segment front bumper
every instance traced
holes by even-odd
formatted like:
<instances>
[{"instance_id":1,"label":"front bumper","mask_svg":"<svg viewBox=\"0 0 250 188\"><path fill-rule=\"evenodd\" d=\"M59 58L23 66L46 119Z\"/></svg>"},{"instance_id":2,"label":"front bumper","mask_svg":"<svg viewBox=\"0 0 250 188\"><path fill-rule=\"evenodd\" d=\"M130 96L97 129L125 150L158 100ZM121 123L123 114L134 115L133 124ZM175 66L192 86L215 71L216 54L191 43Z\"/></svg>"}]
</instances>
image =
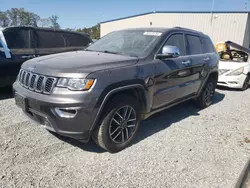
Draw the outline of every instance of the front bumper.
<instances>
[{"instance_id":1,"label":"front bumper","mask_svg":"<svg viewBox=\"0 0 250 188\"><path fill-rule=\"evenodd\" d=\"M248 75L243 74L236 76L232 76L220 75L218 81L217 85L222 86L228 87L231 88L242 88L245 80L247 76Z\"/></svg>"},{"instance_id":2,"label":"front bumper","mask_svg":"<svg viewBox=\"0 0 250 188\"><path fill-rule=\"evenodd\" d=\"M97 113L98 109L92 108L95 106L96 98L88 92L82 93L75 95L70 96L70 95L46 95L34 92L24 88L16 82L13 85L13 92L25 98L26 108L22 110L30 119L43 126L47 129L51 131L55 132L61 135L69 137L86 142L88 141L91 135L91 131L93 123ZM77 109L76 115L72 118L63 118L56 112L55 108L68 109ZM83 99L86 98L86 100Z\"/></svg>"}]
</instances>

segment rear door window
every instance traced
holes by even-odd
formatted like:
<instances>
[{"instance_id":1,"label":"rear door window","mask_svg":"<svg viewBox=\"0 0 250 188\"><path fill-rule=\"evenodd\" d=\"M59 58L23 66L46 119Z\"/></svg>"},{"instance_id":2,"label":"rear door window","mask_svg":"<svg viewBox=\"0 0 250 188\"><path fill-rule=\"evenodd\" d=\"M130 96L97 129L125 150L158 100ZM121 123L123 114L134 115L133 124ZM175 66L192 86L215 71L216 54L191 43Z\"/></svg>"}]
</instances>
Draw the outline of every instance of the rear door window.
<instances>
[{"instance_id":1,"label":"rear door window","mask_svg":"<svg viewBox=\"0 0 250 188\"><path fill-rule=\"evenodd\" d=\"M10 29L6 31L4 31L4 33L5 39L7 44L10 49L21 49L30 48L30 30L26 29Z\"/></svg>"},{"instance_id":2,"label":"rear door window","mask_svg":"<svg viewBox=\"0 0 250 188\"><path fill-rule=\"evenodd\" d=\"M84 47L88 45L91 41L89 37L88 39L88 37L81 34L69 33L63 33L65 39L67 43L67 46L70 47Z\"/></svg>"},{"instance_id":3,"label":"rear door window","mask_svg":"<svg viewBox=\"0 0 250 188\"><path fill-rule=\"evenodd\" d=\"M184 38L183 34L174 34L170 36L167 41L165 45L175 46L179 48L180 52L180 56L184 56L185 54L185 47Z\"/></svg>"},{"instance_id":4,"label":"rear door window","mask_svg":"<svg viewBox=\"0 0 250 188\"><path fill-rule=\"evenodd\" d=\"M200 39L198 36L190 35L186 35L187 37L187 44L188 54L191 55L201 54L202 52L202 47Z\"/></svg>"},{"instance_id":5,"label":"rear door window","mask_svg":"<svg viewBox=\"0 0 250 188\"><path fill-rule=\"evenodd\" d=\"M60 48L65 47L65 42L63 37L61 33L60 32L52 31L47 31L39 30L35 32L37 32L38 46L40 48Z\"/></svg>"},{"instance_id":6,"label":"rear door window","mask_svg":"<svg viewBox=\"0 0 250 188\"><path fill-rule=\"evenodd\" d=\"M201 38L202 46L202 52L205 53L211 53L215 52L215 49L212 43L209 39L205 38Z\"/></svg>"}]
</instances>

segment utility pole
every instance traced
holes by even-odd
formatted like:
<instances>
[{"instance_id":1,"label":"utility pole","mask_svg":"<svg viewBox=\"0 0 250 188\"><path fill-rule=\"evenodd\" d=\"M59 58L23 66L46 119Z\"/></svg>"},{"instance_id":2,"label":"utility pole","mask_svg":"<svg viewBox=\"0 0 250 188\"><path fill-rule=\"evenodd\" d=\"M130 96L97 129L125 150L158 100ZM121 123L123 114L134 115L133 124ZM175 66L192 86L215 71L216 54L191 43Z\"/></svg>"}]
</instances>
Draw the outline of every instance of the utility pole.
<instances>
[{"instance_id":1,"label":"utility pole","mask_svg":"<svg viewBox=\"0 0 250 188\"><path fill-rule=\"evenodd\" d=\"M215 0L212 0L211 14L211 20L210 21L212 25L213 19L213 15L215 3Z\"/></svg>"},{"instance_id":2,"label":"utility pole","mask_svg":"<svg viewBox=\"0 0 250 188\"><path fill-rule=\"evenodd\" d=\"M244 11L245 10L246 12L249 8L249 4L250 0L246 0L245 3Z\"/></svg>"},{"instance_id":3,"label":"utility pole","mask_svg":"<svg viewBox=\"0 0 250 188\"><path fill-rule=\"evenodd\" d=\"M215 0L212 0L211 14L211 18L210 22L211 28L211 38L213 39L214 30L213 27L213 22L214 16L213 15L215 3Z\"/></svg>"}]
</instances>

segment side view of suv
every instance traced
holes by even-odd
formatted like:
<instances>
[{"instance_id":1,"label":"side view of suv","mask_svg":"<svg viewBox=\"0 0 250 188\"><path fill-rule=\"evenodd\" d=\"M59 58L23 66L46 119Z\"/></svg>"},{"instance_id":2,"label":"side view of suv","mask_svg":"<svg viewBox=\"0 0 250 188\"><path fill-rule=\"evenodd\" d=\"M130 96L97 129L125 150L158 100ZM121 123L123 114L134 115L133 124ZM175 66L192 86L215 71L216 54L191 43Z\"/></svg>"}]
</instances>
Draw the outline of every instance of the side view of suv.
<instances>
[{"instance_id":1,"label":"side view of suv","mask_svg":"<svg viewBox=\"0 0 250 188\"><path fill-rule=\"evenodd\" d=\"M78 50L82 50L86 48L92 41L88 35L83 33L61 30L57 30L50 28L41 28L25 26L20 26L16 27L10 27L0 30L0 87L11 86L14 82L17 76L21 66L24 61L40 56L63 52Z\"/></svg>"},{"instance_id":2,"label":"side view of suv","mask_svg":"<svg viewBox=\"0 0 250 188\"><path fill-rule=\"evenodd\" d=\"M211 105L218 78L218 67L219 57L209 37L203 33L178 27L169 29L165 28L144 28L123 30L110 33L89 46L85 51L68 52L41 57L30 60L24 63L13 87L16 103L28 117L43 125L47 129L72 138L87 142L92 138L101 147L110 152L117 152L125 148L131 143L137 132L141 121L156 113L179 103L189 100L193 98L202 109Z\"/></svg>"}]
</instances>

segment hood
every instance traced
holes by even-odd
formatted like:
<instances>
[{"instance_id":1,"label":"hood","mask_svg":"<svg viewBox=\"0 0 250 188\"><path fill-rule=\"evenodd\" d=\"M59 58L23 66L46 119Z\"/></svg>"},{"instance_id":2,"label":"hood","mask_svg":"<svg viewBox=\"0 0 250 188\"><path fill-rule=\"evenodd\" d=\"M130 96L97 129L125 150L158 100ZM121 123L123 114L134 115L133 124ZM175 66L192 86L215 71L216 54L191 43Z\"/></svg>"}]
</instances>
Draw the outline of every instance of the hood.
<instances>
[{"instance_id":1,"label":"hood","mask_svg":"<svg viewBox=\"0 0 250 188\"><path fill-rule=\"evenodd\" d=\"M133 57L114 54L103 53L86 51L76 51L72 52L60 53L57 54L49 55L36 58L27 61L22 65L22 69L23 69L40 74L52 76L56 77L66 73L69 74L74 74L83 73L85 74L101 70L108 69L116 68L131 65L137 63L138 59L137 57Z\"/></svg>"},{"instance_id":2,"label":"hood","mask_svg":"<svg viewBox=\"0 0 250 188\"><path fill-rule=\"evenodd\" d=\"M241 67L243 67L249 64L247 63L249 62L243 62L227 61L220 61L219 64L219 69L229 70L233 70L237 69Z\"/></svg>"}]
</instances>

